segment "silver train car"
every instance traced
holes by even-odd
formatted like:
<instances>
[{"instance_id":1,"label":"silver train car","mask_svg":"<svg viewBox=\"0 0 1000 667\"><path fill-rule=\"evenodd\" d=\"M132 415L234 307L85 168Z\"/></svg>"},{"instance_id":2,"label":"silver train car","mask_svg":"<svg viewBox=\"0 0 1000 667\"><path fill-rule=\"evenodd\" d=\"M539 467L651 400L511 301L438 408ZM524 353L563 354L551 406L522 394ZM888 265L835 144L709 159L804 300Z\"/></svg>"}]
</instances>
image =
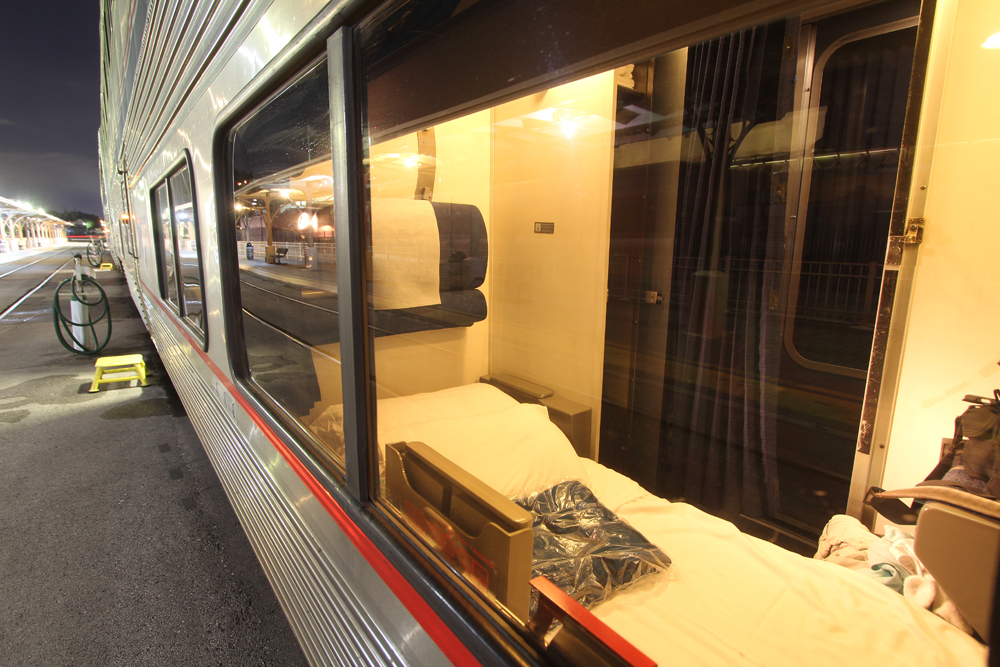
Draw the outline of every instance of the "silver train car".
<instances>
[{"instance_id":1,"label":"silver train car","mask_svg":"<svg viewBox=\"0 0 1000 667\"><path fill-rule=\"evenodd\" d=\"M996 388L1000 227L993 193L1000 182L1000 5L993 0L539 0L101 0L101 187L112 250L160 356L311 665L664 665L987 664L1000 529L989 507L927 502L916 542L865 503L870 488L912 488L940 463L964 394L987 396Z\"/></svg>"}]
</instances>

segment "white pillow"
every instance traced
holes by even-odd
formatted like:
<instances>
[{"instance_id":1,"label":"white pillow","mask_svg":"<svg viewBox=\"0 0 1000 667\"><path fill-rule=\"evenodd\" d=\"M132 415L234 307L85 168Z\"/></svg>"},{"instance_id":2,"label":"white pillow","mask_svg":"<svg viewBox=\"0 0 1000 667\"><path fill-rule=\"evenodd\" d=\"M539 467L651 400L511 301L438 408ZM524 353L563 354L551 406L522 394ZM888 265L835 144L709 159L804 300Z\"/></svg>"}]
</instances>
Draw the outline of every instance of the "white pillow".
<instances>
[{"instance_id":1,"label":"white pillow","mask_svg":"<svg viewBox=\"0 0 1000 667\"><path fill-rule=\"evenodd\" d=\"M483 383L457 386L439 391L382 399L377 402L378 431L430 420L457 418L479 415L518 405L517 401L496 387ZM310 430L333 451L334 455L344 459L343 405L334 405L329 407L309 425ZM380 463L384 458L384 444L379 453ZM381 443L385 442L384 438L378 437Z\"/></svg>"},{"instance_id":2,"label":"white pillow","mask_svg":"<svg viewBox=\"0 0 1000 667\"><path fill-rule=\"evenodd\" d=\"M492 385L480 383L453 387L433 392L382 399L377 402L378 431L429 420L458 418L479 415L518 405L518 401Z\"/></svg>"},{"instance_id":3,"label":"white pillow","mask_svg":"<svg viewBox=\"0 0 1000 667\"><path fill-rule=\"evenodd\" d=\"M575 479L589 486L589 477L574 449L561 430L549 421L546 407L534 404L518 404L501 410L473 416L425 421L379 430L380 450L388 443L417 441L425 443L474 476L508 498L545 490L564 480Z\"/></svg>"}]
</instances>

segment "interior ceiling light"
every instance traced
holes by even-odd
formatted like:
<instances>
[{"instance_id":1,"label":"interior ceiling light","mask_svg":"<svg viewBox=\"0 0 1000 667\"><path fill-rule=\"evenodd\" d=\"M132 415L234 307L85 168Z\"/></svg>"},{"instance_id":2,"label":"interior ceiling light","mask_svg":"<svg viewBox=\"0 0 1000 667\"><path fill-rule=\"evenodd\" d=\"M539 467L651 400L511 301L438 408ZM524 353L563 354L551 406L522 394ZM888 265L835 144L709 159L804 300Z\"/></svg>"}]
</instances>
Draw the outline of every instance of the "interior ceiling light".
<instances>
[{"instance_id":1,"label":"interior ceiling light","mask_svg":"<svg viewBox=\"0 0 1000 667\"><path fill-rule=\"evenodd\" d=\"M1000 31L990 36L982 45L983 48L992 49L1000 49Z\"/></svg>"}]
</instances>

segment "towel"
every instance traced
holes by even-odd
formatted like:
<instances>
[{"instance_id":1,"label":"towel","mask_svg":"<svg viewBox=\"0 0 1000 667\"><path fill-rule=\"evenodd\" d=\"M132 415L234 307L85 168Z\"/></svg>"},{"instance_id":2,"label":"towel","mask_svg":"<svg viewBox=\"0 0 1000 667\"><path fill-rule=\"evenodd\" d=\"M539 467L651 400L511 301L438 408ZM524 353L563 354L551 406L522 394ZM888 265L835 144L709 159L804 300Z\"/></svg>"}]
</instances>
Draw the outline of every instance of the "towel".
<instances>
[{"instance_id":1,"label":"towel","mask_svg":"<svg viewBox=\"0 0 1000 667\"><path fill-rule=\"evenodd\" d=\"M852 569L896 591L915 604L931 611L971 636L975 632L917 557L914 548L914 539L912 535L893 525L886 525L885 536L880 538L871 533L858 520L846 515L835 515L826 525L819 540L818 549L813 558L830 562Z\"/></svg>"},{"instance_id":2,"label":"towel","mask_svg":"<svg viewBox=\"0 0 1000 667\"><path fill-rule=\"evenodd\" d=\"M813 555L815 559L826 560L851 569L867 570L869 566L867 551L870 546L878 541L878 537L874 535L855 518L847 515L836 515L827 523L819 540L817 553Z\"/></svg>"},{"instance_id":3,"label":"towel","mask_svg":"<svg viewBox=\"0 0 1000 667\"><path fill-rule=\"evenodd\" d=\"M867 555L873 569L882 566L891 565L903 576L902 594L913 603L931 611L968 634L972 635L974 631L916 555L914 537L910 534L893 525L886 525L885 536L869 547ZM882 581L890 586L891 579Z\"/></svg>"},{"instance_id":4,"label":"towel","mask_svg":"<svg viewBox=\"0 0 1000 667\"><path fill-rule=\"evenodd\" d=\"M438 227L433 206L427 201L420 200L372 198L372 279L371 294L375 310L393 310L440 304L440 244Z\"/></svg>"}]
</instances>

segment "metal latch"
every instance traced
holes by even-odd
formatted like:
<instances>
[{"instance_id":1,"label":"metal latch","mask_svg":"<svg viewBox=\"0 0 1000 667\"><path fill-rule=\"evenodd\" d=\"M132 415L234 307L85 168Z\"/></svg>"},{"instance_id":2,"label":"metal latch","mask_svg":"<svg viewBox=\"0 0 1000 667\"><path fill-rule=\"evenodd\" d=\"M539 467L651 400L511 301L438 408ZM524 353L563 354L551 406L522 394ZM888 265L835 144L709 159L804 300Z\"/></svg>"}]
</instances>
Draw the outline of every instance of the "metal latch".
<instances>
[{"instance_id":1,"label":"metal latch","mask_svg":"<svg viewBox=\"0 0 1000 667\"><path fill-rule=\"evenodd\" d=\"M920 244L922 240L924 228L924 219L920 218L913 218L908 221L906 230L902 240L904 244Z\"/></svg>"},{"instance_id":2,"label":"metal latch","mask_svg":"<svg viewBox=\"0 0 1000 667\"><path fill-rule=\"evenodd\" d=\"M644 302L648 304L661 304L663 300L662 293L657 291L645 291Z\"/></svg>"}]
</instances>

